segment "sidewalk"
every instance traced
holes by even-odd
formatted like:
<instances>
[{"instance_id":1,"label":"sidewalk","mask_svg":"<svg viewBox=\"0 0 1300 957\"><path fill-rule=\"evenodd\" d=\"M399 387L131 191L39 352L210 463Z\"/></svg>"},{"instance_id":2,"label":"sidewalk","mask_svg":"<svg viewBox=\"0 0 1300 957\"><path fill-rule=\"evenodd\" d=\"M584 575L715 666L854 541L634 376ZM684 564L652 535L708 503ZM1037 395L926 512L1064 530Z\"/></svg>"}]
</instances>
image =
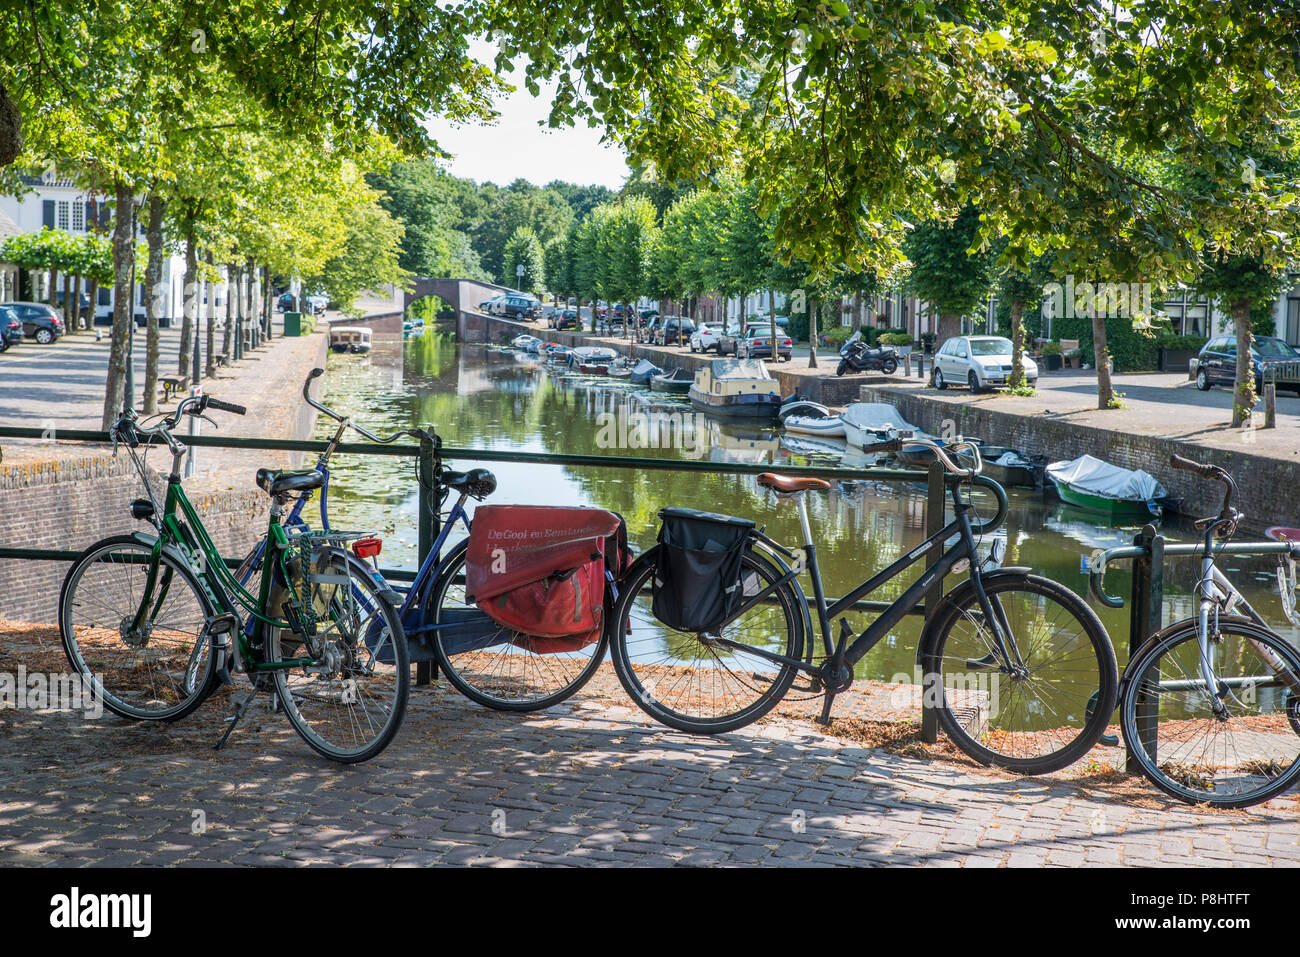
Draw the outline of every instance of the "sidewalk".
<instances>
[{"instance_id":1,"label":"sidewalk","mask_svg":"<svg viewBox=\"0 0 1300 957\"><path fill-rule=\"evenodd\" d=\"M405 726L389 750L366 765L343 767L317 759L278 716L248 719L222 753L213 751L229 703L218 698L172 727L123 722L110 716L91 723L65 713L0 711L0 863L46 866L220 865L642 864L859 866L884 864L956 867L1126 865L1181 867L1299 865L1295 794L1248 812L1211 812L1168 801L1140 778L1124 778L1098 763L1098 751L1074 768L1046 777L1020 778L980 768L940 747L928 749L899 734L882 749L864 746L854 722L836 723L843 736L827 736L803 717L785 715L716 739L682 735L656 726L600 676L570 703L538 715L513 715L480 709L444 685L415 689ZM21 635L0 622L0 671L34 657L20 646L35 639L57 655L58 637L51 628Z\"/></svg>"}]
</instances>

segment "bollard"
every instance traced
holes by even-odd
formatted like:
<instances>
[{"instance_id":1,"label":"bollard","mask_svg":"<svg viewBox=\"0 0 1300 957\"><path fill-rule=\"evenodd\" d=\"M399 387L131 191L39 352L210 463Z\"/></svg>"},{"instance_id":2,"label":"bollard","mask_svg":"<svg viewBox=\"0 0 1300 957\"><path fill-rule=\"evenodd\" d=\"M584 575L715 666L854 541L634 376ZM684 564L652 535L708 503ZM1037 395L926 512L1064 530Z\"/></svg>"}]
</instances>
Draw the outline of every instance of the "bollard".
<instances>
[{"instance_id":1,"label":"bollard","mask_svg":"<svg viewBox=\"0 0 1300 957\"><path fill-rule=\"evenodd\" d=\"M922 353L917 355L916 368L917 366L917 377L924 380L924 353Z\"/></svg>"},{"instance_id":2,"label":"bollard","mask_svg":"<svg viewBox=\"0 0 1300 957\"><path fill-rule=\"evenodd\" d=\"M910 355L903 355L904 371L904 377L911 377L911 366Z\"/></svg>"},{"instance_id":3,"label":"bollard","mask_svg":"<svg viewBox=\"0 0 1300 957\"><path fill-rule=\"evenodd\" d=\"M1269 382L1264 385L1263 400L1264 398L1264 423L1263 428L1268 429L1276 427L1276 386L1274 382Z\"/></svg>"}]
</instances>

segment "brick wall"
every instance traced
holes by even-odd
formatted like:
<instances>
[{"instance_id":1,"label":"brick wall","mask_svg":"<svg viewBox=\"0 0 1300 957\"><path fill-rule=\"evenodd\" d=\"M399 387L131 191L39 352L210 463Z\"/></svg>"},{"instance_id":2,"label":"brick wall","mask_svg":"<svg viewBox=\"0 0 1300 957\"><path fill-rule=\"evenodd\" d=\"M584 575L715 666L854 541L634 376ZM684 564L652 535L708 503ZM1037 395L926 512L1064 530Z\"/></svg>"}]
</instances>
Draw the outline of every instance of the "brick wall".
<instances>
[{"instance_id":1,"label":"brick wall","mask_svg":"<svg viewBox=\"0 0 1300 957\"><path fill-rule=\"evenodd\" d=\"M1197 517L1218 513L1221 503L1223 486L1168 467L1171 453L1221 466L1232 474L1240 492L1233 505L1245 513L1247 527L1258 530L1273 525L1295 526L1300 515L1295 489L1300 488L1300 463L1252 453L1244 443L1241 451L1224 450L1157 436L1123 433L1035 416L1025 416L952 403L880 387L862 386L862 401L892 403L906 420L931 434L945 435L945 420L951 420L954 431L992 444L1014 447L1023 452L1045 454L1053 460L1069 460L1086 453L1128 469L1141 469L1153 475L1177 499L1179 512Z\"/></svg>"},{"instance_id":2,"label":"brick wall","mask_svg":"<svg viewBox=\"0 0 1300 957\"><path fill-rule=\"evenodd\" d=\"M143 490L125 452L114 459L108 452L90 452L82 455L0 468L0 541L10 547L79 550L106 536L140 531L151 532L151 525L130 518L129 501L143 496ZM56 620L59 589L69 567L66 562L0 559L0 618L52 623ZM223 554L235 555L244 553L258 537L258 528L264 528L269 498L250 484L246 489L195 493L191 499ZM163 488L160 474L151 475L156 495Z\"/></svg>"}]
</instances>

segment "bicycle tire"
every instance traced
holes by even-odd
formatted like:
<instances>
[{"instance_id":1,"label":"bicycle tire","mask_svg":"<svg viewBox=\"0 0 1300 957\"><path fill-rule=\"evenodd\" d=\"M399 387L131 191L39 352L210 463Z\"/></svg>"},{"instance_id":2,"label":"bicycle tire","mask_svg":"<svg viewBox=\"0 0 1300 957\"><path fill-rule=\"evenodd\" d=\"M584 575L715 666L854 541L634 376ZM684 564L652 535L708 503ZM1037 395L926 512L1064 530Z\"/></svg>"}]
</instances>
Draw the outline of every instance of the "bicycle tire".
<instances>
[{"instance_id":1,"label":"bicycle tire","mask_svg":"<svg viewBox=\"0 0 1300 957\"><path fill-rule=\"evenodd\" d=\"M60 590L58 618L62 645L69 664L92 688L112 713L133 720L177 721L193 712L214 691L217 679L210 641L202 635L202 627L216 612L193 571L164 551L160 559L162 567L171 573L172 584L151 617L149 631L138 651L123 652L124 666L106 656L131 647L121 632L122 623L137 610L138 602L132 597L119 607L110 605L102 595L93 601L109 619L97 625L76 617L85 598L78 600L78 590L87 582L86 575L108 555L132 551L142 559L152 554L152 545L130 534L108 537L89 546L70 566ZM151 645L159 644L156 633L161 614L173 609L188 620L172 624L173 629L199 626L197 631L178 630L174 655L186 657L182 682L156 680L175 670L174 664L164 673L170 659L165 655L147 654ZM134 704L123 697L127 692L108 689L103 676L110 671L141 687ZM194 608L178 608L173 601L176 582L183 582L193 601ZM193 660L200 641L209 643L200 680L193 680ZM158 701L167 687L179 699L163 706L146 707L144 703ZM102 632L100 646L92 652L87 633L79 628ZM121 564L121 568L147 568L139 560ZM189 620L199 613L203 619Z\"/></svg>"},{"instance_id":2,"label":"bicycle tire","mask_svg":"<svg viewBox=\"0 0 1300 957\"><path fill-rule=\"evenodd\" d=\"M608 586L605 601L605 627L599 639L587 648L556 654L537 653L510 640L511 630L495 624L500 640L489 646L501 649L495 652L479 649L463 652L450 652L444 641L444 629L434 631L433 645L438 666L457 690L475 703L495 710L524 713L546 709L567 700L591 680L605 657L612 611ZM464 569L468 544L467 539L457 544L444 559L432 591L431 609L435 624L442 624L453 607L447 595L456 585L455 576ZM484 613L483 621L492 622ZM465 608L463 601L455 607Z\"/></svg>"},{"instance_id":3,"label":"bicycle tire","mask_svg":"<svg viewBox=\"0 0 1300 957\"><path fill-rule=\"evenodd\" d=\"M1188 618L1158 632L1136 652L1126 670L1121 696L1121 727L1126 744L1146 777L1161 791L1187 803L1223 808L1242 808L1261 803L1288 791L1300 778L1300 736L1290 724L1288 695L1279 693L1276 711L1249 714L1242 694L1232 693L1241 710L1227 719L1199 722L1187 717L1193 697L1208 705L1199 670L1188 661L1197 654L1197 621ZM1300 654L1288 641L1248 619L1236 616L1219 617L1218 657L1243 663L1244 650L1227 644L1229 636L1261 642L1300 677ZM1168 690L1166 698L1159 690L1159 671L1155 683L1157 693L1155 754L1150 752L1139 727L1141 694L1153 690L1149 675L1164 662L1172 662L1179 674L1201 686ZM1244 736L1241 747L1224 745L1222 752L1240 763L1240 767L1221 769L1208 763L1219 750L1204 741L1196 748L1178 749L1176 745L1192 742L1196 727L1228 733L1229 724L1239 727ZM1237 791L1220 793L1217 771L1245 771L1242 780L1258 780L1259 784ZM1272 756L1243 758L1245 748L1274 749ZM1194 750L1202 765L1190 765L1180 759ZM1270 763L1281 770L1272 777ZM1187 646L1179 661L1178 647ZM1283 769L1279 756L1289 764ZM1237 778L1227 777L1225 786ZM1176 695L1185 689L1187 697Z\"/></svg>"},{"instance_id":4,"label":"bicycle tire","mask_svg":"<svg viewBox=\"0 0 1300 957\"><path fill-rule=\"evenodd\" d=\"M299 735L318 754L341 763L359 763L373 758L387 747L403 724L409 692L410 675L409 652L398 612L374 583L364 563L332 548L330 562L335 573L342 570L353 580L357 602L364 595L368 611L367 618L344 623L339 620L346 615L336 594L331 598L329 608L338 637L327 637L343 661L325 677L338 686L338 703L346 708L342 719L315 716L329 713L321 705L320 675L303 668L278 668L271 671L279 708ZM294 652L303 640L286 629L268 629L265 643L267 662L272 664L298 657ZM358 679L366 676L368 667L371 678L386 677L391 685L391 701L373 712L365 700L368 691ZM376 713L383 721L377 731L363 741L356 741L357 731ZM326 739L326 728L337 724L340 738L350 730L354 739L351 748ZM304 705L311 702L311 714L304 713ZM356 646L365 643L369 657ZM384 654L392 654L391 662L382 661ZM302 679L291 685L291 679Z\"/></svg>"},{"instance_id":5,"label":"bicycle tire","mask_svg":"<svg viewBox=\"0 0 1300 957\"><path fill-rule=\"evenodd\" d=\"M1017 572L1005 572L984 576L985 593L996 602L1014 635L1021 634L1017 647L1029 673L1015 677L996 665L991 638L984 629L974 586L969 579L945 595L923 643L922 666L927 682L927 693L940 698L939 718L946 735L961 751L980 763L1028 775L1052 772L1076 762L1098 742L1115 708L1119 682L1113 646L1102 623L1082 599L1067 587L1041 576ZM1018 593L1032 597L1027 609L1054 600L1066 617L1074 620L1081 630L1062 640L1052 618L1036 616L1026 624L1007 613L1005 596ZM1063 708L1029 704L1026 689L1036 677L1040 682L1077 690L1078 700ZM959 645L951 649L955 630L964 622L973 624L976 632L965 655ZM1067 641L1084 647L1077 666L1048 668L1049 664L1066 661ZM973 685L975 694L956 705L963 713L954 712L955 695L949 695L949 686ZM984 725L967 726L978 720L983 700L990 704ZM1032 755L1007 753L1018 746L1040 749ZM975 678L957 679L958 666L967 666ZM1040 641L1023 640L1030 631L1052 635ZM1002 710L1002 684L1008 685L1008 709ZM1040 662L1035 656L1041 649L1056 656ZM1032 718L1043 713L1043 727L1032 727Z\"/></svg>"},{"instance_id":6,"label":"bicycle tire","mask_svg":"<svg viewBox=\"0 0 1300 957\"><path fill-rule=\"evenodd\" d=\"M735 730L763 717L782 700L798 672L794 666L751 656L772 671L739 676L696 635L675 631L654 620L647 605L640 616L646 621L638 629L655 628L668 634L667 638L636 639L636 647L629 647L632 617L640 591L652 580L657 547L646 552L624 578L609 640L614 668L625 690L639 707L658 722L681 731L698 734L716 734ZM700 703L719 700L716 677L724 671L736 678L738 686L757 692L753 702L736 710L704 715L685 712L662 701L661 680L673 680L674 687L698 672L711 679L711 688L698 694ZM804 608L795 590L787 582L773 593L785 624L783 641L778 639L779 648L770 649L796 661L802 658L804 635ZM780 578L783 573L759 552L750 547L742 558L742 582L747 571L757 574L765 586ZM682 659L693 652L696 662L706 657L698 652L702 647L715 664L706 670L681 664ZM744 614L759 612L753 625L761 632L764 605L759 605ZM727 628L733 635L736 630L734 623ZM671 648L667 655L658 647Z\"/></svg>"}]
</instances>

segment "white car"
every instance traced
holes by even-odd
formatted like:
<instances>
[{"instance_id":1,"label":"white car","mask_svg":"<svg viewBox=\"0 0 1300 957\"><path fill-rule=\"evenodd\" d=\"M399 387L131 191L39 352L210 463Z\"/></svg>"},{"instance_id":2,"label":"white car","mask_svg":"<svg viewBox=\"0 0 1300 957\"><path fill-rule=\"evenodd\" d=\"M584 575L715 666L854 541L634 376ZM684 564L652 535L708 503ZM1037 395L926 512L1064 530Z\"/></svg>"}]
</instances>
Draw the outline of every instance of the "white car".
<instances>
[{"instance_id":1,"label":"white car","mask_svg":"<svg viewBox=\"0 0 1300 957\"><path fill-rule=\"evenodd\" d=\"M1012 370L1012 342L1007 338L996 336L960 336L948 339L935 354L931 379L932 386L941 390L951 385L965 385L974 393L1006 385ZM1039 374L1036 362L1022 354L1021 365L1029 386L1035 386Z\"/></svg>"},{"instance_id":2,"label":"white car","mask_svg":"<svg viewBox=\"0 0 1300 957\"><path fill-rule=\"evenodd\" d=\"M702 322L690 336L689 343L691 352L707 352L711 350L717 350L718 344L718 338L722 331L722 324L717 322Z\"/></svg>"}]
</instances>

